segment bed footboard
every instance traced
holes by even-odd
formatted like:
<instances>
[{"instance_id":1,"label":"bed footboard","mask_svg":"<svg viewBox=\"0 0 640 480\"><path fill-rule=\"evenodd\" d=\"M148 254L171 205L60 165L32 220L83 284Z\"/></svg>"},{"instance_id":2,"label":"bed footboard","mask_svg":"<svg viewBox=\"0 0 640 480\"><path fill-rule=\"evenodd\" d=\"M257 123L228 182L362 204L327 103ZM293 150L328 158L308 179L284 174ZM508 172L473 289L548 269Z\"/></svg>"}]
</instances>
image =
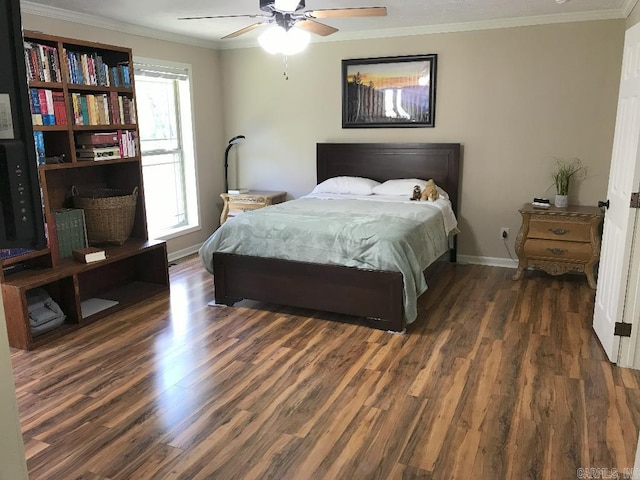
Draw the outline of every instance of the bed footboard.
<instances>
[{"instance_id":1,"label":"bed footboard","mask_svg":"<svg viewBox=\"0 0 640 480\"><path fill-rule=\"evenodd\" d=\"M403 281L401 273L384 271L362 270L350 267L336 266L223 253L214 253L213 260L215 295L216 303L230 305L242 299L249 299L272 303L332 312L369 318L371 325L377 328L395 331L403 331L405 327L403 311Z\"/></svg>"}]
</instances>

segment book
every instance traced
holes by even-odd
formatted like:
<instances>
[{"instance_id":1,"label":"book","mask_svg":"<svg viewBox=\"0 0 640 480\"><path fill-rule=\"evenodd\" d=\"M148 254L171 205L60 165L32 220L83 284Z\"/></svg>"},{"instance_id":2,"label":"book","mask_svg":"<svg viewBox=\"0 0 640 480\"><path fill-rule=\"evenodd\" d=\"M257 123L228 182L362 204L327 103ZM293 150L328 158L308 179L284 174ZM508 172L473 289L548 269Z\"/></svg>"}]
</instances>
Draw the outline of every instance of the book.
<instances>
[{"instance_id":1,"label":"book","mask_svg":"<svg viewBox=\"0 0 640 480\"><path fill-rule=\"evenodd\" d=\"M81 134L76 135L76 141L77 145L118 145L119 141L117 132L102 132L104 133Z\"/></svg>"},{"instance_id":2,"label":"book","mask_svg":"<svg viewBox=\"0 0 640 480\"><path fill-rule=\"evenodd\" d=\"M52 93L53 99L53 104L55 119L57 125L67 125L67 120L66 107L64 99L64 94L60 91L56 91Z\"/></svg>"},{"instance_id":3,"label":"book","mask_svg":"<svg viewBox=\"0 0 640 480\"><path fill-rule=\"evenodd\" d=\"M76 156L79 161L88 160L98 160L117 159L121 158L120 149L118 145L113 146L97 147L79 147L76 151Z\"/></svg>"},{"instance_id":4,"label":"book","mask_svg":"<svg viewBox=\"0 0 640 480\"><path fill-rule=\"evenodd\" d=\"M534 203L543 203L550 204L550 202L548 198L542 198L534 197L533 202Z\"/></svg>"},{"instance_id":5,"label":"book","mask_svg":"<svg viewBox=\"0 0 640 480\"><path fill-rule=\"evenodd\" d=\"M42 131L34 131L33 133L34 137L34 141L36 153L37 163L39 165L43 165L46 163L45 154L45 150L44 135Z\"/></svg>"},{"instance_id":6,"label":"book","mask_svg":"<svg viewBox=\"0 0 640 480\"><path fill-rule=\"evenodd\" d=\"M241 188L239 189L230 189L228 190L228 194L233 195L248 193L249 191L250 190L245 188Z\"/></svg>"},{"instance_id":7,"label":"book","mask_svg":"<svg viewBox=\"0 0 640 480\"><path fill-rule=\"evenodd\" d=\"M550 205L549 203L539 202L532 202L533 209L534 208L539 208L546 209L550 207Z\"/></svg>"},{"instance_id":8,"label":"book","mask_svg":"<svg viewBox=\"0 0 640 480\"><path fill-rule=\"evenodd\" d=\"M99 248L93 247L87 247L85 248L76 249L72 252L74 259L82 263L89 263L106 259L106 254L105 250Z\"/></svg>"},{"instance_id":9,"label":"book","mask_svg":"<svg viewBox=\"0 0 640 480\"><path fill-rule=\"evenodd\" d=\"M72 257L73 250L87 247L86 238L86 227L84 213L82 209L63 208L52 212L54 216L58 242L58 250L60 258Z\"/></svg>"},{"instance_id":10,"label":"book","mask_svg":"<svg viewBox=\"0 0 640 480\"><path fill-rule=\"evenodd\" d=\"M30 89L30 100L31 98L30 104L32 115L32 125L43 125L43 121L38 90L36 89Z\"/></svg>"}]
</instances>

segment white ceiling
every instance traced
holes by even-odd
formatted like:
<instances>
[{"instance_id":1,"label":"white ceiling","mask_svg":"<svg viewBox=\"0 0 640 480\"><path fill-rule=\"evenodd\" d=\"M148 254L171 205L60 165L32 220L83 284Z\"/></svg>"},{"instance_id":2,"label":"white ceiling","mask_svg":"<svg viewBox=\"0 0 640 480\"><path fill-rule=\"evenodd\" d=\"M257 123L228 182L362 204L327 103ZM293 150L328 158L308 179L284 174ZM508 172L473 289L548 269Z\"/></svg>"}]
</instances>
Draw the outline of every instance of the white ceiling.
<instances>
[{"instance_id":1,"label":"white ceiling","mask_svg":"<svg viewBox=\"0 0 640 480\"><path fill-rule=\"evenodd\" d=\"M380 17L321 20L341 31L328 37L313 36L313 41L354 39L505 27L574 21L625 18L638 0L569 0L562 4L554 0L306 0L306 10L371 6L387 6L388 16ZM30 0L21 2L23 12L83 23L152 37L217 48L230 48L254 46L261 28L234 39L220 41L221 37L257 22L257 19L239 18L180 21L178 17L208 15L259 14L259 0Z\"/></svg>"}]
</instances>

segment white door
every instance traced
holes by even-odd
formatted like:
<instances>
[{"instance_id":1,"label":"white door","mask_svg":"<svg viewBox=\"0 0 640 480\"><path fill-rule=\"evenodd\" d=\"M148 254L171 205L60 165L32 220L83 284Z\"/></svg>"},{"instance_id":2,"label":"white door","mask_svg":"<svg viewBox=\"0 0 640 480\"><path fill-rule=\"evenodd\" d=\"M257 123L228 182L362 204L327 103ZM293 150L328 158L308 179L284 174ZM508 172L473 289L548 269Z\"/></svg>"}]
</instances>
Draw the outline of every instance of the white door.
<instances>
[{"instance_id":1,"label":"white door","mask_svg":"<svg viewBox=\"0 0 640 480\"><path fill-rule=\"evenodd\" d=\"M630 208L630 199L633 188L639 184L640 169L638 165L640 129L640 23L626 31L619 98L607 198L611 204L605 216L598 280L595 303L593 327L610 361L619 362L619 337L614 335L614 323L622 321L629 271L634 224L635 210Z\"/></svg>"}]
</instances>

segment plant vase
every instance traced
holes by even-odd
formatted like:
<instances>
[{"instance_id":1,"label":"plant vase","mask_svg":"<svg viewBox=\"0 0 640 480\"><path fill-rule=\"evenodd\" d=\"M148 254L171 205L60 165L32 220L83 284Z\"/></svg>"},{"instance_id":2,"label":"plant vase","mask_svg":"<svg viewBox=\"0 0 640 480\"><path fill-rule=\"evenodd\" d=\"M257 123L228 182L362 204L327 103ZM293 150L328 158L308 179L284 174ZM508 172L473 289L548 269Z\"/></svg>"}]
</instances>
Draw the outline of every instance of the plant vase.
<instances>
[{"instance_id":1,"label":"plant vase","mask_svg":"<svg viewBox=\"0 0 640 480\"><path fill-rule=\"evenodd\" d=\"M568 195L564 195L556 194L554 202L554 205L559 208L564 208L568 206Z\"/></svg>"}]
</instances>

